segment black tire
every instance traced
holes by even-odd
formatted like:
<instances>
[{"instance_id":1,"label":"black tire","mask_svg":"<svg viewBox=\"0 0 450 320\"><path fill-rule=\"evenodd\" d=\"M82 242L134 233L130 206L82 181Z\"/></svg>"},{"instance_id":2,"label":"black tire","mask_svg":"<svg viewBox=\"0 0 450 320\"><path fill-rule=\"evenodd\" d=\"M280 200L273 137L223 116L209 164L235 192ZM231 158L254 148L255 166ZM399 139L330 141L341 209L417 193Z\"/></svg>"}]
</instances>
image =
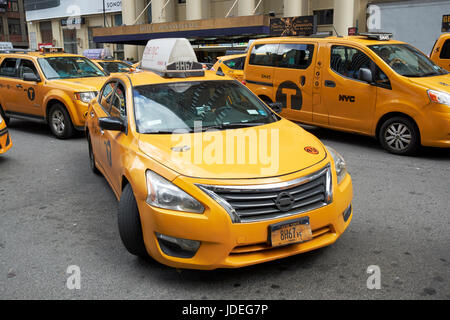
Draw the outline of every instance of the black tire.
<instances>
[{"instance_id":1,"label":"black tire","mask_svg":"<svg viewBox=\"0 0 450 320\"><path fill-rule=\"evenodd\" d=\"M397 116L399 117L394 117L387 120L381 126L378 137L381 144L384 149L391 153L399 155L412 155L416 154L420 146L420 133L416 124L411 120L405 117Z\"/></svg>"},{"instance_id":2,"label":"black tire","mask_svg":"<svg viewBox=\"0 0 450 320\"><path fill-rule=\"evenodd\" d=\"M10 121L10 118L6 116L1 106L0 107L0 114L3 119L4 120L6 125L8 125Z\"/></svg>"},{"instance_id":3,"label":"black tire","mask_svg":"<svg viewBox=\"0 0 450 320\"><path fill-rule=\"evenodd\" d=\"M90 167L93 173L97 175L100 175L100 172L97 167L95 163L95 158L92 147L90 136L89 132L87 132L87 138L89 154L89 159Z\"/></svg>"},{"instance_id":4,"label":"black tire","mask_svg":"<svg viewBox=\"0 0 450 320\"><path fill-rule=\"evenodd\" d=\"M127 183L122 193L119 205L118 224L120 237L127 250L132 254L140 257L146 259L149 257L143 240L142 227L139 213L137 205L131 185Z\"/></svg>"},{"instance_id":5,"label":"black tire","mask_svg":"<svg viewBox=\"0 0 450 320\"><path fill-rule=\"evenodd\" d=\"M48 118L48 124L52 133L59 139L67 139L73 136L74 132L74 128L69 114L66 109L63 105L59 103L54 103L51 107L49 111Z\"/></svg>"}]
</instances>

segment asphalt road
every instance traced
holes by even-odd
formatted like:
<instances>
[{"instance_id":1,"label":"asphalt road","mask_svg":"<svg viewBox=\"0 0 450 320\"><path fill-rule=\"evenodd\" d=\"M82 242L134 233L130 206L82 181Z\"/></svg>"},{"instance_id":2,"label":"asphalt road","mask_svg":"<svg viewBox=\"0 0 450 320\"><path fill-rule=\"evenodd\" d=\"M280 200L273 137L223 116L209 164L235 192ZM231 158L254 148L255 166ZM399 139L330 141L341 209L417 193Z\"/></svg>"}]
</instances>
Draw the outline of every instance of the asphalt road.
<instances>
[{"instance_id":1,"label":"asphalt road","mask_svg":"<svg viewBox=\"0 0 450 320\"><path fill-rule=\"evenodd\" d=\"M207 271L176 270L151 261L144 261L129 254L123 246L119 237L116 218L118 203L104 178L91 173L88 164L87 146L83 135L67 141L61 141L53 138L46 126L35 123L13 120L10 129L14 145L10 151L0 157L0 299L450 299L450 150L426 148L418 157L401 157L388 154L371 138L311 128L312 132L343 155L347 161L354 185L354 218L347 232L332 246L312 252L269 263L240 269ZM66 286L68 265L78 265L81 271L81 290L69 290ZM368 278L367 268L372 265L379 266L381 273L381 289L368 290L366 283Z\"/></svg>"}]
</instances>

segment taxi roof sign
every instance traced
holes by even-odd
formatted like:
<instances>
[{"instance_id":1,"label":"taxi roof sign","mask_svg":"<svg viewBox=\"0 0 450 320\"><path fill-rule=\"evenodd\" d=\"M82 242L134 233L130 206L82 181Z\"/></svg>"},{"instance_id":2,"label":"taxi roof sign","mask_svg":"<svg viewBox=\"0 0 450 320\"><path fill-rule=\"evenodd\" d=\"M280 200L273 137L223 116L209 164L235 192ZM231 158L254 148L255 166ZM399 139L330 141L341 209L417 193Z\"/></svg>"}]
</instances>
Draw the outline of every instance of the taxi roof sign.
<instances>
[{"instance_id":1,"label":"taxi roof sign","mask_svg":"<svg viewBox=\"0 0 450 320\"><path fill-rule=\"evenodd\" d=\"M64 49L60 47L48 47L44 46L46 47L41 47L40 51L43 53L64 53Z\"/></svg>"},{"instance_id":2,"label":"taxi roof sign","mask_svg":"<svg viewBox=\"0 0 450 320\"><path fill-rule=\"evenodd\" d=\"M365 33L360 33L357 35L368 37L366 38L382 41L387 41L391 39L393 35L392 33L382 32L367 32Z\"/></svg>"},{"instance_id":3,"label":"taxi roof sign","mask_svg":"<svg viewBox=\"0 0 450 320\"><path fill-rule=\"evenodd\" d=\"M148 41L143 56L140 66L141 69L155 72L167 77L182 77L203 76L204 74L203 66L198 61L194 51L189 41L184 38L167 38L163 39L157 39Z\"/></svg>"},{"instance_id":4,"label":"taxi roof sign","mask_svg":"<svg viewBox=\"0 0 450 320\"><path fill-rule=\"evenodd\" d=\"M13 44L10 42L0 42L0 50L12 50L13 48Z\"/></svg>"},{"instance_id":5,"label":"taxi roof sign","mask_svg":"<svg viewBox=\"0 0 450 320\"><path fill-rule=\"evenodd\" d=\"M83 51L83 56L89 59L98 60L109 59L113 58L112 57L110 50L107 48L100 49L102 48L98 49L88 49Z\"/></svg>"}]
</instances>

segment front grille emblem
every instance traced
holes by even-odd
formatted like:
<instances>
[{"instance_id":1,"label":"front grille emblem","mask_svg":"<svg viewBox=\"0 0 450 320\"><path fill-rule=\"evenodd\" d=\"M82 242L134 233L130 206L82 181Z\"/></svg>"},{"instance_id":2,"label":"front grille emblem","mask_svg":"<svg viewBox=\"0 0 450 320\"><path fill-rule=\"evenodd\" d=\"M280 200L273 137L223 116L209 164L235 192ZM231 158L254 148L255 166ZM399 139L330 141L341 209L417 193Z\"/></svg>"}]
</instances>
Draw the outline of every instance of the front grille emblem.
<instances>
[{"instance_id":1,"label":"front grille emblem","mask_svg":"<svg viewBox=\"0 0 450 320\"><path fill-rule=\"evenodd\" d=\"M281 192L277 197L275 201L275 204L279 210L284 212L289 211L292 207L295 201L295 200L291 194L287 192Z\"/></svg>"}]
</instances>

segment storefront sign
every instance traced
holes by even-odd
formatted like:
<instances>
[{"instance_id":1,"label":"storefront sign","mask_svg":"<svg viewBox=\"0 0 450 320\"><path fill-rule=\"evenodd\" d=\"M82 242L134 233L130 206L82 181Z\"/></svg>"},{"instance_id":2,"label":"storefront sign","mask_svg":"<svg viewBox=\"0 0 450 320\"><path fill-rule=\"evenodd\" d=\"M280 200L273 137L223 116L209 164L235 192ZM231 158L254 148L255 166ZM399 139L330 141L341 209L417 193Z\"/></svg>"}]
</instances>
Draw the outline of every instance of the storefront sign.
<instances>
[{"instance_id":1,"label":"storefront sign","mask_svg":"<svg viewBox=\"0 0 450 320\"><path fill-rule=\"evenodd\" d=\"M442 32L450 32L450 15L443 15L442 22Z\"/></svg>"},{"instance_id":2,"label":"storefront sign","mask_svg":"<svg viewBox=\"0 0 450 320\"><path fill-rule=\"evenodd\" d=\"M270 34L274 36L304 36L314 34L317 32L317 16L302 16L300 17L274 18L270 19Z\"/></svg>"}]
</instances>

